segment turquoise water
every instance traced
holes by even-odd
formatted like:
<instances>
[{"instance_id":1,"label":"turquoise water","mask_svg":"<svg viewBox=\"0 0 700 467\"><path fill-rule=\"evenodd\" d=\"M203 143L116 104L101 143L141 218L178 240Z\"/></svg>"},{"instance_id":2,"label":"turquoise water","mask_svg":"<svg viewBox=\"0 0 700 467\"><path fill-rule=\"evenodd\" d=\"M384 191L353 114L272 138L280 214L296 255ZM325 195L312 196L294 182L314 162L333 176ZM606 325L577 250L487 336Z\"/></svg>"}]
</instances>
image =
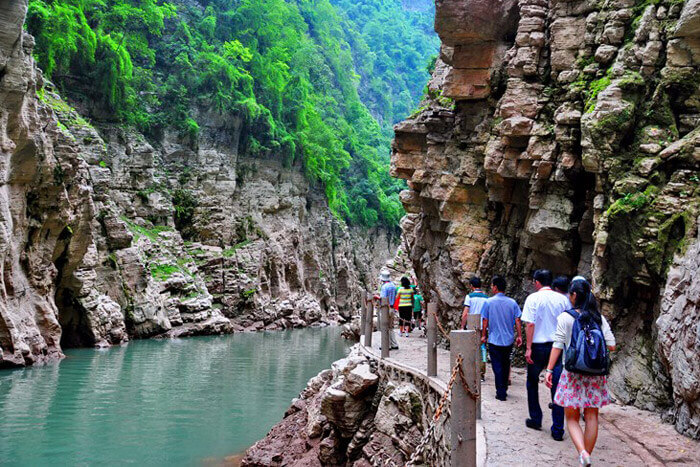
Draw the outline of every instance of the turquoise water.
<instances>
[{"instance_id":1,"label":"turquoise water","mask_svg":"<svg viewBox=\"0 0 700 467\"><path fill-rule=\"evenodd\" d=\"M266 434L282 417L291 400L304 388L308 379L347 353L348 345L340 336L339 327L278 332L166 340L135 341L126 346L104 350L74 349L66 351L67 358L56 364L25 369L0 371L0 465L198 465L241 452Z\"/></svg>"}]
</instances>

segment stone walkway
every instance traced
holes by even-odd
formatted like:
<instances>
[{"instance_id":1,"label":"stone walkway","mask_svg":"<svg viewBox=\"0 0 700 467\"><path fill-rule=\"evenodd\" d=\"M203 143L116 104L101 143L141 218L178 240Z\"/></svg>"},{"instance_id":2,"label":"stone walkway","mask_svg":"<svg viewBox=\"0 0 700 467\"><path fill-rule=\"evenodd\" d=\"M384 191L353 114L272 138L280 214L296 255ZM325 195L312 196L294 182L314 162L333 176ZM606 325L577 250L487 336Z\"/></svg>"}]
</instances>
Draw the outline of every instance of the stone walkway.
<instances>
[{"instance_id":1,"label":"stone walkway","mask_svg":"<svg viewBox=\"0 0 700 467\"><path fill-rule=\"evenodd\" d=\"M527 417L527 403L524 369L514 368L507 402L496 401L492 370L488 367L486 381L483 385L482 419L486 448L485 465L490 466L540 465L561 466L578 466L578 457L567 433L563 442L554 441L549 434L548 426L541 431L536 431L526 428L524 421ZM672 426L662 422L658 415L631 407L614 404L602 409L599 437L593 459L596 464L610 466L700 466L700 443L678 434ZM398 337L399 350L392 351L390 359L424 372L427 368L426 339L416 330L408 337ZM438 355L438 377L446 382L449 377L449 352L440 348ZM547 409L549 391L542 382L540 389L541 406L545 412L545 424L552 422ZM372 351L379 355L380 334L374 332Z\"/></svg>"}]
</instances>

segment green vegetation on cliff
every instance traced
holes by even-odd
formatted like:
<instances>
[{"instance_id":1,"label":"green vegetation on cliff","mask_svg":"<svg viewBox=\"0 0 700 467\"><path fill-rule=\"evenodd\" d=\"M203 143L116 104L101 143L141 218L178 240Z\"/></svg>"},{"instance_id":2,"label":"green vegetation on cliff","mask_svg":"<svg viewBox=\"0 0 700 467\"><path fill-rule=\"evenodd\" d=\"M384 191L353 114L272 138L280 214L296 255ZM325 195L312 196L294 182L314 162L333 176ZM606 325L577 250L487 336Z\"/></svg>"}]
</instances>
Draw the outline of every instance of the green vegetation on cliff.
<instances>
[{"instance_id":1,"label":"green vegetation on cliff","mask_svg":"<svg viewBox=\"0 0 700 467\"><path fill-rule=\"evenodd\" d=\"M301 161L310 180L322 183L332 212L354 224L396 226L403 212L398 197L402 184L388 176L390 125L406 115L417 102L427 76L424 61L438 48L428 24L431 12L424 7L403 11L401 0L380 0L353 2L321 0L202 0L194 2L147 0L30 0L26 27L36 38L36 57L43 70L67 96L91 105L94 116L134 125L147 134L157 137L165 128L173 126L194 145L207 113L241 119L244 128L241 149L252 156L280 158L288 166Z\"/></svg>"},{"instance_id":2,"label":"green vegetation on cliff","mask_svg":"<svg viewBox=\"0 0 700 467\"><path fill-rule=\"evenodd\" d=\"M392 125L404 119L414 111L423 94L428 75L427 65L434 62L440 45L439 38L434 32L434 0L330 0L333 5L343 12L343 24L353 55L355 67L361 78L359 90L362 100L381 123L389 136L393 136Z\"/></svg>"}]
</instances>

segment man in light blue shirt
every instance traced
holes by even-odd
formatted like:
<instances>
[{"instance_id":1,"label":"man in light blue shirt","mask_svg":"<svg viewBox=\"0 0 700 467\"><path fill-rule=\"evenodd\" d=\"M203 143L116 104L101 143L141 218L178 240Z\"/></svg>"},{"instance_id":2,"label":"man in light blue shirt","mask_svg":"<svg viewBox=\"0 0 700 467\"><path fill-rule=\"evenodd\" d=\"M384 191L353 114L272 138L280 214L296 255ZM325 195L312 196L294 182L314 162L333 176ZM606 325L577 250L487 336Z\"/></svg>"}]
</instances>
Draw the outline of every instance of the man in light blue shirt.
<instances>
[{"instance_id":1,"label":"man in light blue shirt","mask_svg":"<svg viewBox=\"0 0 700 467\"><path fill-rule=\"evenodd\" d=\"M391 280L390 273L387 269L380 272L380 279L382 283L380 291L380 299L387 297L390 308L389 317L389 326L390 348L393 350L398 349L398 345L393 327L393 307L396 297L397 289L395 285ZM380 324L381 327L381 320L379 320Z\"/></svg>"},{"instance_id":2,"label":"man in light blue shirt","mask_svg":"<svg viewBox=\"0 0 700 467\"><path fill-rule=\"evenodd\" d=\"M521 323L520 319L521 311L517 303L511 298L505 296L506 281L502 276L496 275L492 280L492 290L493 296L487 300L481 311L483 323L482 336L482 343L488 342L496 389L496 399L505 401L507 397L508 379L510 371L511 353L514 342L516 346L522 345ZM514 329L518 330L516 339Z\"/></svg>"}]
</instances>

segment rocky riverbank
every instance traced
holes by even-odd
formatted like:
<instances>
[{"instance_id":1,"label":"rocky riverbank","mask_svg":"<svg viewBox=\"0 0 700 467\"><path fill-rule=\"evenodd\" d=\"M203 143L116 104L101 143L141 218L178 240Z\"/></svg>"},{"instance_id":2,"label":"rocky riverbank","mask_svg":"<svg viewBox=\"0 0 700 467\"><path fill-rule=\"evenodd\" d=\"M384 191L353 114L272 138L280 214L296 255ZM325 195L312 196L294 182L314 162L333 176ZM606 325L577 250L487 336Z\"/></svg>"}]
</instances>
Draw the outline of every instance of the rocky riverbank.
<instances>
[{"instance_id":1,"label":"rocky riverbank","mask_svg":"<svg viewBox=\"0 0 700 467\"><path fill-rule=\"evenodd\" d=\"M359 298L385 262L395 254L397 236L382 229L368 230L349 228L331 214L322 189L309 183L300 166L285 167L281 158L252 158L238 151L242 122L199 108L200 131L196 138L167 130L158 137L149 139L132 129L104 118L89 121L83 117L96 109L74 108L43 78L32 57L34 40L23 28L27 1L5 2L0 9L0 148L4 162L0 167L0 254L3 276L0 298L0 367L27 365L61 357L63 347L116 345L134 338L222 333L245 330L276 329L342 322L359 306Z\"/></svg>"},{"instance_id":2,"label":"rocky riverbank","mask_svg":"<svg viewBox=\"0 0 700 467\"><path fill-rule=\"evenodd\" d=\"M352 465L358 467L377 465L404 465L419 442L428 423L430 406L420 389L413 383L394 378L379 370L377 361L363 356L356 345L347 358L335 362L330 369L323 371L309 381L306 387L292 403L281 422L273 427L269 434L246 452L241 465L246 466L298 465Z\"/></svg>"},{"instance_id":3,"label":"rocky riverbank","mask_svg":"<svg viewBox=\"0 0 700 467\"><path fill-rule=\"evenodd\" d=\"M398 337L400 350L391 352L391 360L380 360L379 333L375 332L373 349L362 351L369 359L357 359L356 354L339 361L310 381L305 390L292 403L283 420L243 456L246 465L270 466L277 465L351 465L356 466L379 465L403 465L415 446L414 429L425 429L429 416L412 426L408 415L419 406L413 402L416 389L424 408L432 415L436 406L435 397L445 388L450 377L449 351L438 349L438 373L431 385L425 385L426 377L419 377L427 371L426 340L414 334L408 337ZM495 400L495 387L490 369L481 388L481 421L477 423L477 465L519 465L525 457L538 465L558 464L576 459L570 440L555 442L547 430L537 431L527 428L524 421L528 416L525 369L514 368L507 402ZM663 422L657 414L616 403L601 409L601 423L595 458L598 463L623 466L650 465L697 465L700 460L700 443L678 433L672 425ZM450 451L449 442L452 413L447 407L435 429L426 465L449 465ZM352 426L356 416L363 419L355 433L368 432L358 442L367 442L358 455L350 457L350 446L357 452L356 438L343 437L342 427ZM365 381L371 391L374 384L374 375L378 376L377 389L370 405L368 396L363 402L351 396L359 381ZM542 389L539 393L541 406L545 407L550 400L549 392ZM323 430L313 430L320 420ZM407 423L388 428L398 421ZM444 385L436 390L435 383ZM348 407L360 409L348 412ZM241 462L241 457L230 462ZM380 445L371 441L382 440Z\"/></svg>"},{"instance_id":4,"label":"rocky riverbank","mask_svg":"<svg viewBox=\"0 0 700 467\"><path fill-rule=\"evenodd\" d=\"M410 188L401 195L407 214L402 224L410 258L429 299L438 303L446 324L455 325L470 275L489 277L495 273L507 274L510 294L521 300L528 292L532 271L545 266L556 273L588 276L621 345L616 357L610 380L616 394L626 403L661 412L685 434L700 437L700 370L697 349L698 329L690 325L700 305L693 275L697 275L698 216L700 212L700 132L700 4L697 0L644 2L631 0L586 1L530 0L494 2L475 0L445 0L437 2L436 29L443 43L426 99L419 112L397 126L392 161L393 175L406 179Z\"/></svg>"}]
</instances>

